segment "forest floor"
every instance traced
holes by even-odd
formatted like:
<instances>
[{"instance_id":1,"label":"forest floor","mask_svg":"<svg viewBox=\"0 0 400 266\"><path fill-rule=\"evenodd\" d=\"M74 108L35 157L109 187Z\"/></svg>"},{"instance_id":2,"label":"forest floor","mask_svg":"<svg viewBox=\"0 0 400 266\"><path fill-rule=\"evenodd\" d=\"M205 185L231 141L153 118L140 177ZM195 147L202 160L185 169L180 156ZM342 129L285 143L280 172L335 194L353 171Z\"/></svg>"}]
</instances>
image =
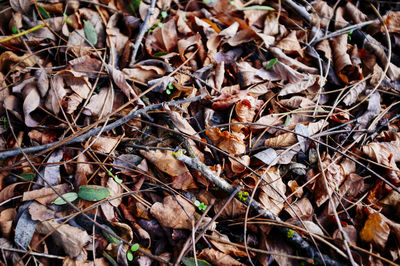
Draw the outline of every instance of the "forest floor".
<instances>
[{"instance_id":1,"label":"forest floor","mask_svg":"<svg viewBox=\"0 0 400 266\"><path fill-rule=\"evenodd\" d=\"M8 0L0 3L0 265L306 265L398 265L400 261L400 113L400 5L397 1L331 0L302 1L226 0L148 0L52 1Z\"/></svg>"}]
</instances>

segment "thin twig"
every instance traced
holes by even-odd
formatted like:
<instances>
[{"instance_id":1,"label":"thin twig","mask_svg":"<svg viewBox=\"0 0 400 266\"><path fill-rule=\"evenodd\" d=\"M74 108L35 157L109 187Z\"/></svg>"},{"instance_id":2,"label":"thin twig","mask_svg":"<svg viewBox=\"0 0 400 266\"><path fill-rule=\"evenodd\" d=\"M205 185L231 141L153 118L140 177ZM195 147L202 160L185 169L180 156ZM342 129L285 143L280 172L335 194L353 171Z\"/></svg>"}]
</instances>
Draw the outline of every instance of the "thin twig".
<instances>
[{"instance_id":1,"label":"thin twig","mask_svg":"<svg viewBox=\"0 0 400 266\"><path fill-rule=\"evenodd\" d=\"M131 67L135 64L136 58L136 56L143 38L149 28L148 22L154 11L156 0L151 0L151 3L149 8L148 8L146 16L144 22L141 24L139 33L134 44L132 53L129 66Z\"/></svg>"}]
</instances>

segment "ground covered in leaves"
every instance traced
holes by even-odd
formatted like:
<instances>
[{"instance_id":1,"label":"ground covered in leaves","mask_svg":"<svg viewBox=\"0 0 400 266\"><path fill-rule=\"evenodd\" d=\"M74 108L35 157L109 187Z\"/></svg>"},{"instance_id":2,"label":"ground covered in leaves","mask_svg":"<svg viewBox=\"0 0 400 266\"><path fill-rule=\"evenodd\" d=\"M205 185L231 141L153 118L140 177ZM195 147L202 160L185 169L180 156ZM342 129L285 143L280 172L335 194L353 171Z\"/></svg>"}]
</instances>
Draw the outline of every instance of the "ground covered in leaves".
<instances>
[{"instance_id":1,"label":"ground covered in leaves","mask_svg":"<svg viewBox=\"0 0 400 266\"><path fill-rule=\"evenodd\" d=\"M0 263L6 265L286 265L312 264L327 265L393 264L400 263L400 141L400 52L400 6L397 1L331 0L302 1L226 0L144 0L52 1L10 0L0 2Z\"/></svg>"}]
</instances>

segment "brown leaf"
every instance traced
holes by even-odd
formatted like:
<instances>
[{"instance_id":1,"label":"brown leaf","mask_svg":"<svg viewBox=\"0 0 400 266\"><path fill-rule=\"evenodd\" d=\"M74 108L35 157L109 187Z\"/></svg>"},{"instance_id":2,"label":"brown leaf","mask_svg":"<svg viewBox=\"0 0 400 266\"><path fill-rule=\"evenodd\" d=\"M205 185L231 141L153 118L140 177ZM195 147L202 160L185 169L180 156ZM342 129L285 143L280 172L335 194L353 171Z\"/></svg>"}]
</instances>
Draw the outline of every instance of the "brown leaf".
<instances>
[{"instance_id":1,"label":"brown leaf","mask_svg":"<svg viewBox=\"0 0 400 266\"><path fill-rule=\"evenodd\" d=\"M365 242L374 244L377 248L384 249L390 233L390 228L386 222L384 221L383 216L379 213L375 212L370 214L367 219L360 233L360 238Z\"/></svg>"},{"instance_id":2,"label":"brown leaf","mask_svg":"<svg viewBox=\"0 0 400 266\"><path fill-rule=\"evenodd\" d=\"M108 114L112 111L113 105L114 93L114 89L112 88L101 88L99 93L95 95L92 95L88 105L85 108L83 112L85 115L90 116L102 117Z\"/></svg>"},{"instance_id":3,"label":"brown leaf","mask_svg":"<svg viewBox=\"0 0 400 266\"><path fill-rule=\"evenodd\" d=\"M37 190L28 191L23 193L23 196L22 200L24 201L35 200L44 205L45 205L51 202L57 198L59 196L50 188L45 187ZM61 194L63 194L69 191L69 185L65 183L66 184L62 184L52 187Z\"/></svg>"},{"instance_id":4,"label":"brown leaf","mask_svg":"<svg viewBox=\"0 0 400 266\"><path fill-rule=\"evenodd\" d=\"M214 247L221 252L228 255L240 257L247 257L247 254L245 250L233 245L229 244L230 241L227 235L222 234L217 231L213 231L211 235L214 238L210 238L209 240ZM226 243L218 241L219 240L225 241L229 243Z\"/></svg>"},{"instance_id":5,"label":"brown leaf","mask_svg":"<svg viewBox=\"0 0 400 266\"><path fill-rule=\"evenodd\" d=\"M101 136L99 137L98 137L91 147L93 150L98 152L105 153L110 153L115 147L119 140L118 138Z\"/></svg>"},{"instance_id":6,"label":"brown leaf","mask_svg":"<svg viewBox=\"0 0 400 266\"><path fill-rule=\"evenodd\" d=\"M39 123L33 119L30 113L34 111L40 104L40 96L34 84L30 84L26 86L25 87L23 92L24 96L24 101L23 106L24 118L25 124L29 127L34 127L39 125Z\"/></svg>"},{"instance_id":7,"label":"brown leaf","mask_svg":"<svg viewBox=\"0 0 400 266\"><path fill-rule=\"evenodd\" d=\"M252 122L257 110L263 105L263 101L262 101L250 96L247 96L246 98L238 102L236 106L235 107L236 116L239 122Z\"/></svg>"},{"instance_id":8,"label":"brown leaf","mask_svg":"<svg viewBox=\"0 0 400 266\"><path fill-rule=\"evenodd\" d=\"M17 213L15 208L10 208L8 209L2 210L0 213L0 229L3 237L8 238L9 238L10 234L12 229L13 221L15 218Z\"/></svg>"},{"instance_id":9,"label":"brown leaf","mask_svg":"<svg viewBox=\"0 0 400 266\"><path fill-rule=\"evenodd\" d=\"M309 219L313 216L314 212L313 206L312 205L309 199L304 197L298 201L295 201L297 202L290 204L292 205L292 209L288 206L285 207L285 211L286 211L294 218L298 217L295 215L297 215L303 219Z\"/></svg>"},{"instance_id":10,"label":"brown leaf","mask_svg":"<svg viewBox=\"0 0 400 266\"><path fill-rule=\"evenodd\" d=\"M35 221L44 221L52 219L56 218L55 217L56 212L53 210L51 210L45 206L36 202L32 202L29 206L29 212L31 216L31 219Z\"/></svg>"},{"instance_id":11,"label":"brown leaf","mask_svg":"<svg viewBox=\"0 0 400 266\"><path fill-rule=\"evenodd\" d=\"M201 259L207 260L209 262L215 265L226 266L243 266L246 264L243 264L226 254L210 248L207 248L202 250L198 257Z\"/></svg>"},{"instance_id":12,"label":"brown leaf","mask_svg":"<svg viewBox=\"0 0 400 266\"><path fill-rule=\"evenodd\" d=\"M0 191L0 203L4 202L4 201L9 199L15 196L15 191L16 187L22 185L26 184L26 182L17 182L19 183L14 183L7 186Z\"/></svg>"},{"instance_id":13,"label":"brown leaf","mask_svg":"<svg viewBox=\"0 0 400 266\"><path fill-rule=\"evenodd\" d=\"M14 264L12 265L21 266L25 265L23 261L17 252L8 251L3 249L2 253L3 253L5 261L6 260L9 260ZM1 237L0 240L0 245L1 247L10 248L15 248L11 242L5 238Z\"/></svg>"},{"instance_id":14,"label":"brown leaf","mask_svg":"<svg viewBox=\"0 0 400 266\"><path fill-rule=\"evenodd\" d=\"M357 80L361 80L361 74L359 68L356 66L354 66L347 51L347 42L348 36L345 34L343 34L334 38L333 45L334 63L335 69L338 75L345 83L349 83L350 81Z\"/></svg>"},{"instance_id":15,"label":"brown leaf","mask_svg":"<svg viewBox=\"0 0 400 266\"><path fill-rule=\"evenodd\" d=\"M13 71L20 71L27 67L31 67L35 65L37 63L36 62L33 57L29 56L28 54L20 56L18 56L12 52L10 51L5 51L7 52L3 52L0 56L0 72L3 72L5 75L9 70L13 69Z\"/></svg>"},{"instance_id":16,"label":"brown leaf","mask_svg":"<svg viewBox=\"0 0 400 266\"><path fill-rule=\"evenodd\" d=\"M45 235L51 232L53 232L51 235L54 241L58 246L62 247L67 255L73 258L78 256L83 252L83 247L87 245L91 240L90 236L84 231L72 226L65 224L62 225L53 220L38 223L36 230L39 234L43 234Z\"/></svg>"},{"instance_id":17,"label":"brown leaf","mask_svg":"<svg viewBox=\"0 0 400 266\"><path fill-rule=\"evenodd\" d=\"M233 218L242 217L244 216L246 212L247 206L235 198L222 210L220 217L223 218ZM222 200L217 200L214 205L214 211L217 212L222 208L225 202Z\"/></svg>"},{"instance_id":18,"label":"brown leaf","mask_svg":"<svg viewBox=\"0 0 400 266\"><path fill-rule=\"evenodd\" d=\"M280 176L278 168L272 167L267 171L260 172L263 174L263 178L264 182L260 185L259 202L263 205L269 210L276 215L279 215L284 206L284 201L286 190L286 185L282 182L282 178Z\"/></svg>"},{"instance_id":19,"label":"brown leaf","mask_svg":"<svg viewBox=\"0 0 400 266\"><path fill-rule=\"evenodd\" d=\"M296 35L296 31L291 31L286 37L279 41L277 45L275 46L281 49L287 54L291 54L296 53L302 57L304 56L304 53L300 45Z\"/></svg>"},{"instance_id":20,"label":"brown leaf","mask_svg":"<svg viewBox=\"0 0 400 266\"><path fill-rule=\"evenodd\" d=\"M172 155L172 151L166 150L155 150L145 151L141 150L140 152L146 159L152 163L160 170L166 173L171 176L178 176L187 172L188 172L188 170L186 166L183 162L180 161L175 159Z\"/></svg>"},{"instance_id":21,"label":"brown leaf","mask_svg":"<svg viewBox=\"0 0 400 266\"><path fill-rule=\"evenodd\" d=\"M214 129L210 129L206 130L206 134L214 144L215 145L219 148L233 155L245 153L246 149L246 146L244 142L244 135L241 133L234 132L228 133L230 132L226 131L221 132L219 128L212 128Z\"/></svg>"},{"instance_id":22,"label":"brown leaf","mask_svg":"<svg viewBox=\"0 0 400 266\"><path fill-rule=\"evenodd\" d=\"M250 127L252 131L260 131L258 130L269 128L268 132L272 134L276 132L276 129L274 128L270 128L267 126L278 126L283 124L285 122L284 121L283 117L277 114L269 114L271 115L266 115L259 118L255 123L256 124L262 124L260 125L251 125Z\"/></svg>"},{"instance_id":23,"label":"brown leaf","mask_svg":"<svg viewBox=\"0 0 400 266\"><path fill-rule=\"evenodd\" d=\"M157 202L152 205L150 212L162 225L169 228L178 229L191 229L192 227L189 217L192 218L195 211L194 206L189 203L184 199L178 195L176 197L172 196L168 196L164 198L163 203Z\"/></svg>"}]
</instances>

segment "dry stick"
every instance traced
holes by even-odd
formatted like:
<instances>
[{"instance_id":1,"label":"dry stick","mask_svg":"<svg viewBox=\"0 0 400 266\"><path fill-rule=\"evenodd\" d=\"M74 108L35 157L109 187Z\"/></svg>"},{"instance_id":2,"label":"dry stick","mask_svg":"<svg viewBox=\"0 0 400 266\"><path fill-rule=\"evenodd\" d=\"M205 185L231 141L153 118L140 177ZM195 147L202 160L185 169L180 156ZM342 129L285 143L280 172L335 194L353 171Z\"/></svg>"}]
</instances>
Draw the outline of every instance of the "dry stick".
<instances>
[{"instance_id":1,"label":"dry stick","mask_svg":"<svg viewBox=\"0 0 400 266\"><path fill-rule=\"evenodd\" d=\"M182 148L179 152L174 152L173 155L176 159L185 163L192 168L200 172L207 178L217 186L221 189L229 193L231 193L236 189L226 181L218 176L207 166L201 162L198 158L194 157L189 157L183 154ZM293 230L286 227L279 227L279 230L286 236L288 241L295 245L300 249L304 251L313 258L314 261L321 264L324 260L327 265L342 265L337 260L332 259L326 255L322 254L322 258L315 248L308 243L300 234ZM281 219L271 212L266 208L258 202L254 200L250 202L250 206L262 216L265 218L281 222ZM249 203L249 199L237 198L247 205Z\"/></svg>"},{"instance_id":2,"label":"dry stick","mask_svg":"<svg viewBox=\"0 0 400 266\"><path fill-rule=\"evenodd\" d=\"M160 108L164 105L172 106L179 105L185 103L194 102L204 98L207 94L202 94L197 96L187 99L151 105L135 111L131 111L125 116L121 118L110 124L103 129L95 127L85 133L67 141L60 140L55 142L38 146L19 149L14 149L6 151L0 153L0 160L3 160L7 158L12 156L19 155L22 153L30 153L37 152L52 148L81 142L86 139L97 134L101 131L108 131L113 129L124 124L134 117L137 117L149 111L155 110Z\"/></svg>"},{"instance_id":3,"label":"dry stick","mask_svg":"<svg viewBox=\"0 0 400 266\"><path fill-rule=\"evenodd\" d=\"M310 15L305 8L305 7L296 3L291 0L284 0L283 3L289 6L298 14L304 19L305 19L307 23L311 23L311 17Z\"/></svg>"},{"instance_id":4,"label":"dry stick","mask_svg":"<svg viewBox=\"0 0 400 266\"><path fill-rule=\"evenodd\" d=\"M65 257L54 255L42 253L35 252L31 251L30 254L34 256L46 257L47 258L57 259L64 260L65 258ZM0 249L3 250L9 251L22 253L26 253L26 251L24 250L13 248L6 247L0 246Z\"/></svg>"},{"instance_id":5,"label":"dry stick","mask_svg":"<svg viewBox=\"0 0 400 266\"><path fill-rule=\"evenodd\" d=\"M132 53L129 66L131 67L135 64L137 52L138 52L139 48L140 45L144 36L148 30L149 28L148 22L154 11L156 0L151 0L151 3L146 15L144 22L141 25L140 30L135 42Z\"/></svg>"}]
</instances>

